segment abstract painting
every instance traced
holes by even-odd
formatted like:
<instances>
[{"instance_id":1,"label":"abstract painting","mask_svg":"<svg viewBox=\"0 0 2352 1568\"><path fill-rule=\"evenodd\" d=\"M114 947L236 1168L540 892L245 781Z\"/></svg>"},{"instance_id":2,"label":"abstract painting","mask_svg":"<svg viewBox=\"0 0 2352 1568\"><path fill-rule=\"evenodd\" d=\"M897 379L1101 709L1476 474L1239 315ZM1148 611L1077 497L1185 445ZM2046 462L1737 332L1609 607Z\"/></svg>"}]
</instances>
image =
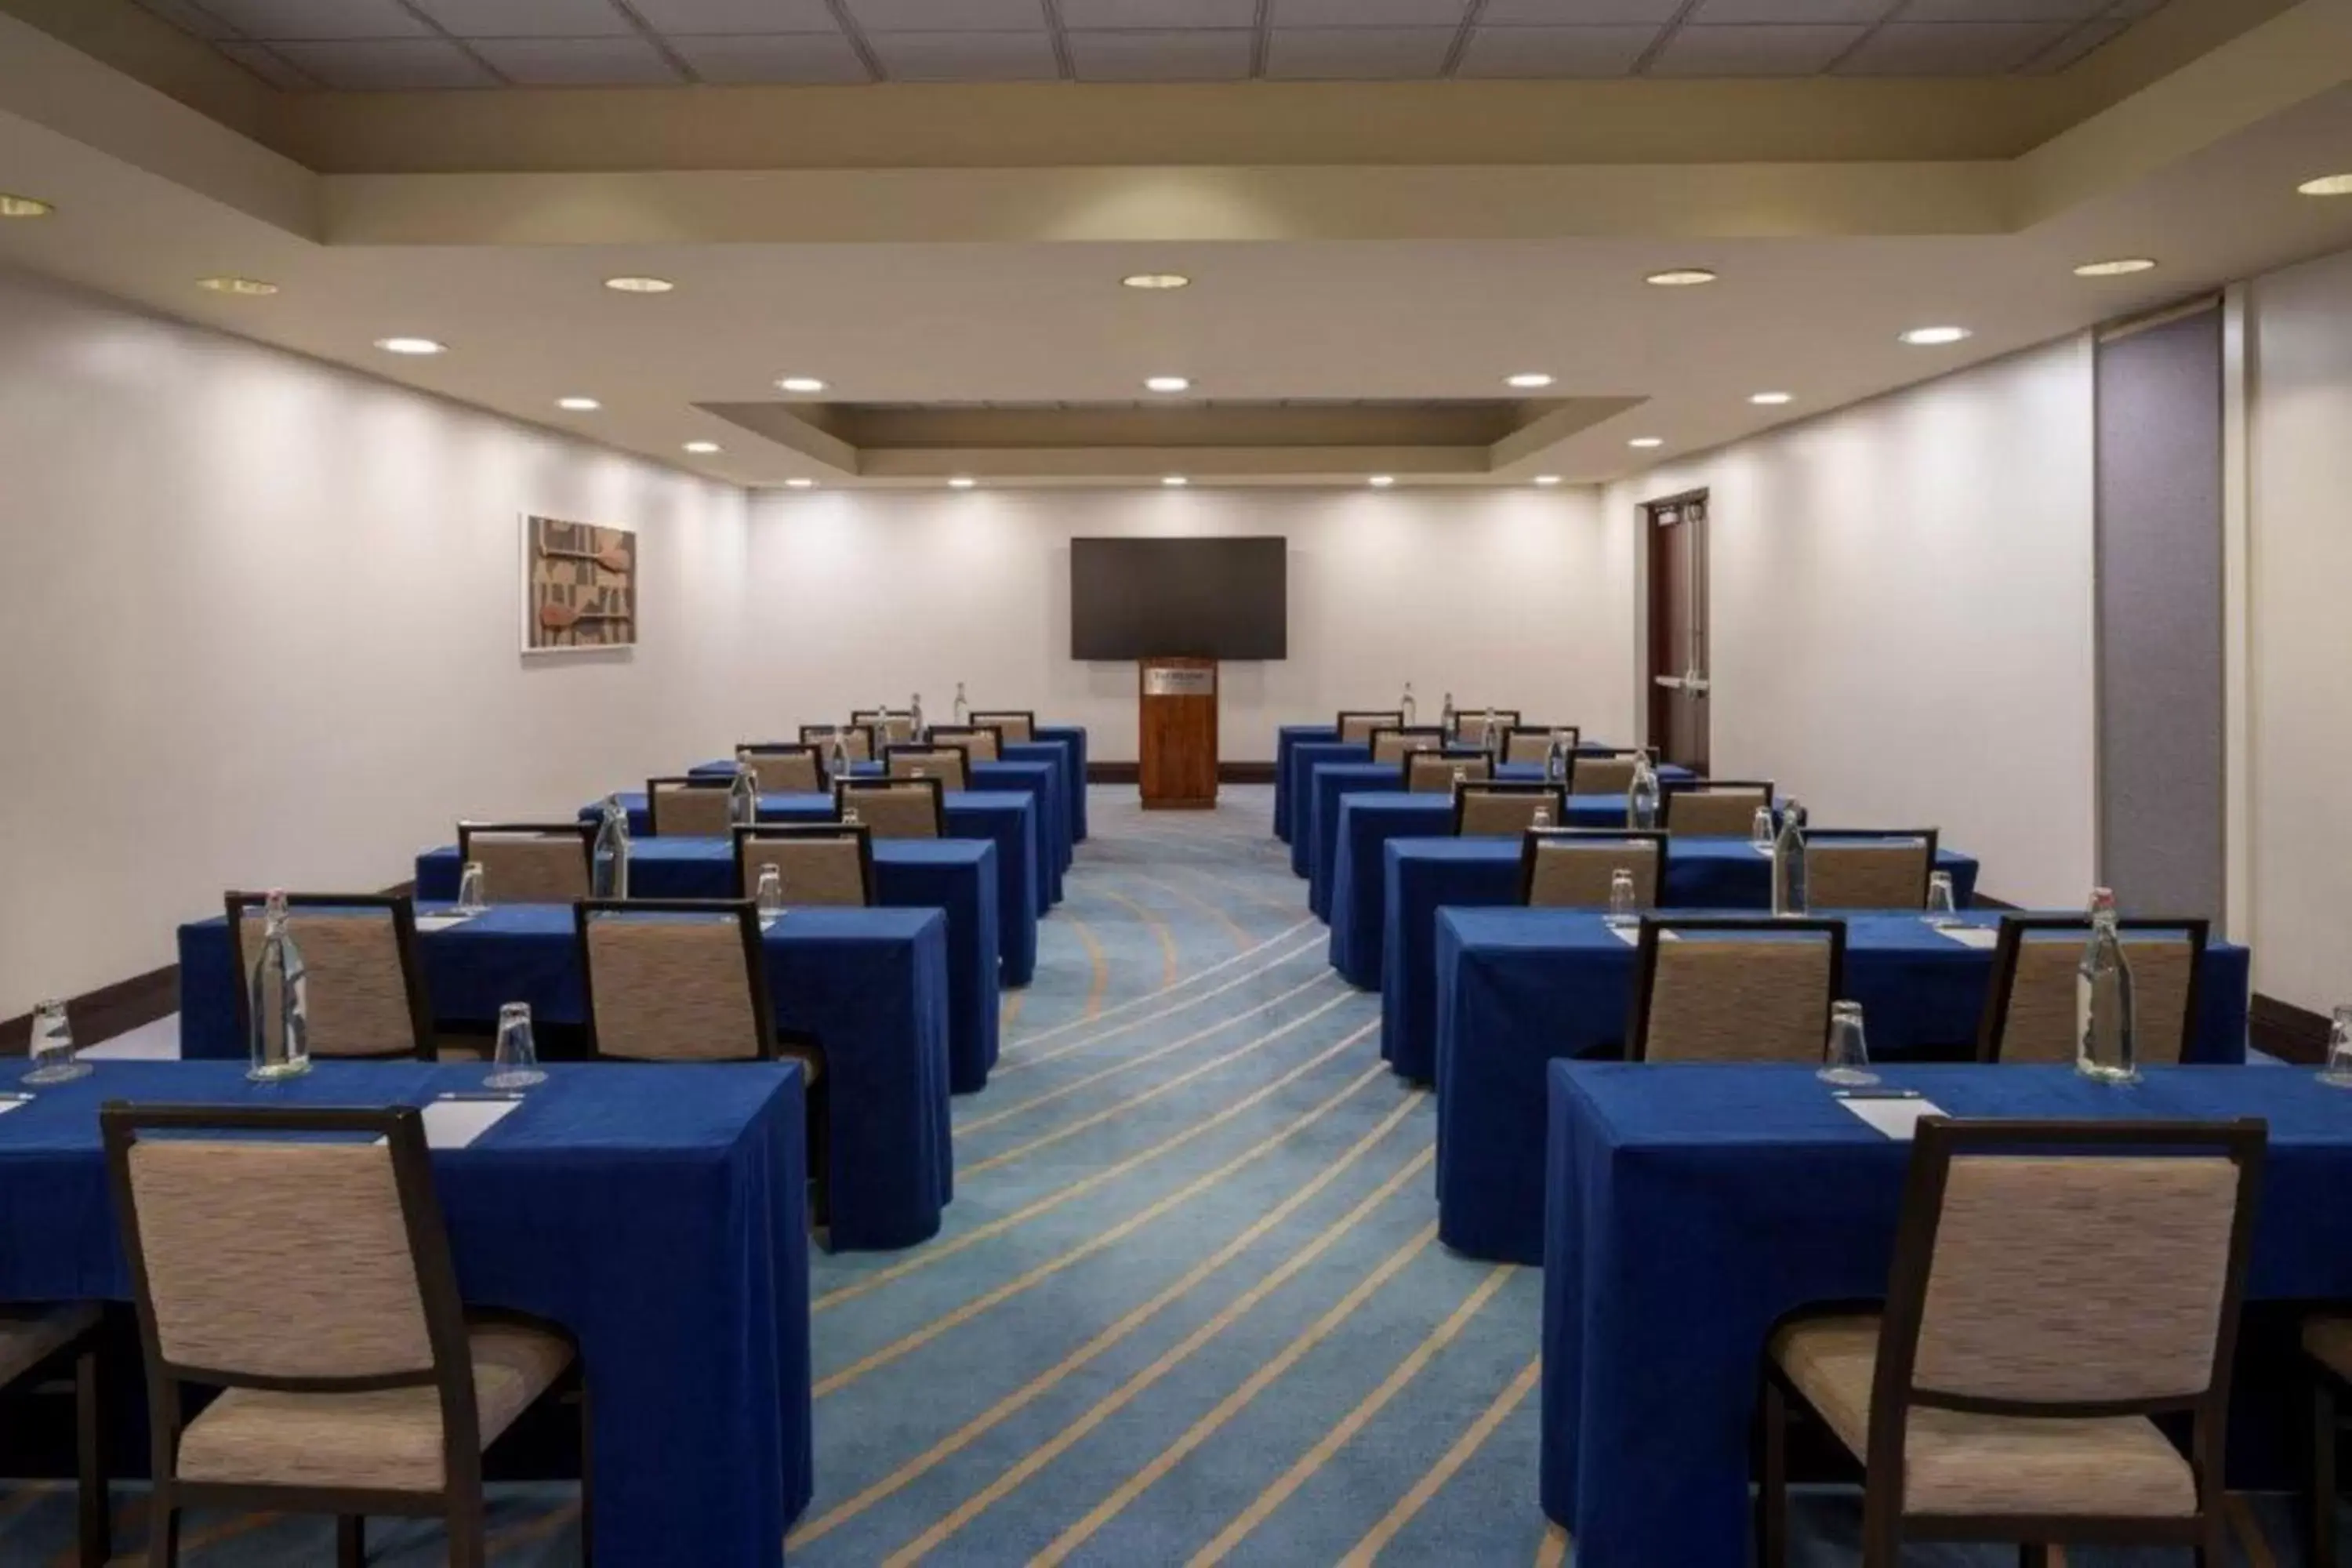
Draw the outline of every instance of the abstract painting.
<instances>
[{"instance_id":1,"label":"abstract painting","mask_svg":"<svg viewBox=\"0 0 2352 1568\"><path fill-rule=\"evenodd\" d=\"M527 514L525 518L524 651L530 652L606 650L634 647L637 640L637 539L633 531Z\"/></svg>"}]
</instances>

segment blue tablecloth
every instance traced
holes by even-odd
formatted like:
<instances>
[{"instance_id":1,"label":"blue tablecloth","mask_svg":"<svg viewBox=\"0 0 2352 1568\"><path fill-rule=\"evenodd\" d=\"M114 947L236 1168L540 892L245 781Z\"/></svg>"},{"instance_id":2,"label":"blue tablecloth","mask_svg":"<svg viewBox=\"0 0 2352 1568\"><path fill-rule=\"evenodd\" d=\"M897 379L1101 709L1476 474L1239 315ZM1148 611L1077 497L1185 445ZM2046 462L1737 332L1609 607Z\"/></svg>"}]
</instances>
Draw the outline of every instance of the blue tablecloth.
<instances>
[{"instance_id":1,"label":"blue tablecloth","mask_svg":"<svg viewBox=\"0 0 2352 1568\"><path fill-rule=\"evenodd\" d=\"M1033 729L1033 743L1049 743L1062 746L1066 795L1070 803L1073 838L1083 842L1087 837L1088 734L1083 726L1038 724Z\"/></svg>"},{"instance_id":2,"label":"blue tablecloth","mask_svg":"<svg viewBox=\"0 0 2352 1568\"><path fill-rule=\"evenodd\" d=\"M597 1556L613 1563L768 1563L812 1493L810 1345L801 1072L795 1064L719 1070L667 1067L561 1068L468 1149L435 1151L431 1163L462 1295L469 1306L522 1312L559 1326L576 1340L593 1406ZM407 1064L320 1064L303 1079L267 1088L249 1085L233 1064L102 1061L83 1079L47 1088L0 1121L0 1300L130 1299L97 1119L102 1101L331 1105L421 1104L441 1091L478 1088L484 1069Z\"/></svg>"},{"instance_id":3,"label":"blue tablecloth","mask_svg":"<svg viewBox=\"0 0 2352 1568\"><path fill-rule=\"evenodd\" d=\"M999 1054L1001 1016L999 906L995 846L982 840L881 840L873 842L877 901L890 908L938 908L947 915L950 1083L955 1094L982 1089ZM675 837L637 839L631 846L632 896L655 899L728 899L737 897L731 839ZM415 864L419 900L445 902L455 898L460 869L454 846L420 853ZM1034 954L1034 929L1025 939Z\"/></svg>"},{"instance_id":4,"label":"blue tablecloth","mask_svg":"<svg viewBox=\"0 0 2352 1568\"><path fill-rule=\"evenodd\" d=\"M1002 983L1008 986L1025 986L1034 976L1036 921L1045 908L1041 894L1045 876L1033 797L1025 794L1004 792L948 792L943 797L950 837L993 841L997 849L1000 945L1003 959ZM835 819L832 796L814 794L769 794L761 795L760 818L762 822L824 822ZM644 838L647 824L643 794L625 791L620 797L630 816L632 833ZM595 820L602 805L594 802L580 810L582 820Z\"/></svg>"},{"instance_id":5,"label":"blue tablecloth","mask_svg":"<svg viewBox=\"0 0 2352 1568\"><path fill-rule=\"evenodd\" d=\"M764 933L764 955L778 1026L814 1033L824 1047L829 1114L832 1241L836 1249L902 1248L936 1235L952 1190L948 1068L946 921L937 910L792 910ZM505 1002L529 1003L538 1022L574 1026L584 1019L573 910L565 905L505 905L449 930L425 933L420 938L434 1017L441 1026L493 1023ZM217 917L180 928L182 1052L188 1058L243 1058L247 1047L236 1028L233 971L224 921Z\"/></svg>"},{"instance_id":6,"label":"blue tablecloth","mask_svg":"<svg viewBox=\"0 0 2352 1568\"><path fill-rule=\"evenodd\" d=\"M1573 1533L1579 1568L1745 1563L1749 1551L1749 1427L1767 1336L1779 1320L1798 1308L1884 1297L1909 1150L1854 1119L1805 1068L1555 1064L1550 1069L1544 1287L1541 1489L1544 1511ZM1913 1067L1886 1074L1958 1117L2266 1118L2271 1140L2252 1250L2249 1293L2253 1300L2343 1299L2352 1294L2352 1207L2340 1200L2352 1177L2352 1102L2304 1070L2158 1068L2135 1087L2096 1085L2063 1068Z\"/></svg>"},{"instance_id":7,"label":"blue tablecloth","mask_svg":"<svg viewBox=\"0 0 2352 1568\"><path fill-rule=\"evenodd\" d=\"M1300 744L1309 742L1338 744L1338 731L1335 724L1285 725L1277 728L1274 812L1274 829L1276 838L1286 843L1292 843L1296 793L1298 787L1291 773L1296 751ZM1360 760L1369 760L1368 749Z\"/></svg>"},{"instance_id":8,"label":"blue tablecloth","mask_svg":"<svg viewBox=\"0 0 2352 1568\"><path fill-rule=\"evenodd\" d=\"M1521 842L1500 837L1389 839L1380 882L1344 887L1335 900L1332 944L1333 963L1351 983L1383 992L1383 1050L1391 1060L1433 1061L1435 1013L1435 913L1442 907L1507 907L1519 901ZM1671 841L1661 902L1676 908L1768 910L1770 900L1769 857L1758 854L1743 838L1683 838ZM1964 910L1972 903L1979 867L1972 858L1939 849L1938 868L1952 874L1957 901ZM1381 895L1368 914L1365 895L1377 885Z\"/></svg>"},{"instance_id":9,"label":"blue tablecloth","mask_svg":"<svg viewBox=\"0 0 2352 1568\"><path fill-rule=\"evenodd\" d=\"M1405 792L1396 786L1393 773L1383 784L1374 777L1385 769L1326 765L1317 770L1318 839L1310 879L1309 908L1338 930L1342 901L1353 902L1368 889L1378 898L1383 845L1392 837L1423 837L1449 834L1454 817L1451 792ZM1565 827L1624 827L1625 802L1622 794L1570 796ZM1514 764L1501 771L1502 779L1540 780L1540 768L1532 764ZM1371 790L1362 787L1367 778L1374 779Z\"/></svg>"},{"instance_id":10,"label":"blue tablecloth","mask_svg":"<svg viewBox=\"0 0 2352 1568\"><path fill-rule=\"evenodd\" d=\"M1316 772L1326 763L1369 766L1370 755L1368 744L1330 741L1302 740L1292 743L1287 764L1291 865L1294 874L1306 879L1310 873L1314 843Z\"/></svg>"},{"instance_id":11,"label":"blue tablecloth","mask_svg":"<svg viewBox=\"0 0 2352 1568\"><path fill-rule=\"evenodd\" d=\"M1397 1061L1398 1071L1417 1079L1433 1076L1439 1090L1437 1179L1442 1240L1469 1255L1532 1263L1541 1256L1544 1067L1551 1059L1622 1052L1633 981L1634 950L1592 913L1525 909L1444 910L1436 918L1437 1025L1434 1064ZM1961 1058L1972 1050L1993 961L1990 950L1963 946L1906 913L1849 916L1843 995L1864 1004L1871 1049L1880 1058ZM2217 943L2208 949L2201 978L2201 1014L2187 1058L2200 1064L2244 1062L2250 959L2244 948ZM1996 925L1997 914L1971 913L1971 923Z\"/></svg>"}]
</instances>

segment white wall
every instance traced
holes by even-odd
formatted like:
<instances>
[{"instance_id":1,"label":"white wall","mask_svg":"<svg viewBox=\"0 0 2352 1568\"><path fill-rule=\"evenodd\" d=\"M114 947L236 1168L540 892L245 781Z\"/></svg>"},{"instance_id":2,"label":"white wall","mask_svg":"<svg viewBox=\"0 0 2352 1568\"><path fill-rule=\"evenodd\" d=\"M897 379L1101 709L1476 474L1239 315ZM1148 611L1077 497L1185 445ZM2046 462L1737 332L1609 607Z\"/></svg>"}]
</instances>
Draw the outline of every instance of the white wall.
<instances>
[{"instance_id":1,"label":"white wall","mask_svg":"<svg viewBox=\"0 0 2352 1568\"><path fill-rule=\"evenodd\" d=\"M175 923L216 910L226 886L379 887L406 879L417 848L447 839L458 815L569 814L592 794L692 759L734 729L727 706L739 660L747 506L742 493L301 359L0 272L0 1017L173 962ZM527 508L642 531L646 647L634 654L525 659L519 654L520 513Z\"/></svg>"},{"instance_id":2,"label":"white wall","mask_svg":"<svg viewBox=\"0 0 2352 1568\"><path fill-rule=\"evenodd\" d=\"M2088 340L2070 340L1813 419L1646 474L1607 492L1607 527L1633 540L1637 503L1702 487L1711 490L1712 766L1718 776L1767 776L1807 802L1819 826L1939 826L1948 843L1983 859L1983 889L2015 903L2078 906L2094 877L2093 393Z\"/></svg>"},{"instance_id":3,"label":"white wall","mask_svg":"<svg viewBox=\"0 0 2352 1568\"><path fill-rule=\"evenodd\" d=\"M1137 755L1135 666L1069 660L1068 542L1074 535L1279 534L1289 539L1289 658L1224 667L1220 741L1226 761L1271 759L1278 724L1328 721L1339 708L1390 704L1411 679L1423 716L1433 721L1443 694L1522 709L1530 721L1576 722L1602 739L1628 734L1633 589L1622 542L1609 539L1590 490L1228 489L777 492L754 500L751 574L763 653L748 666L772 730L921 691L930 716L944 717L958 679L980 705L1022 707L1090 727L1094 758L1129 761ZM887 635L869 635L877 611L888 615Z\"/></svg>"}]
</instances>

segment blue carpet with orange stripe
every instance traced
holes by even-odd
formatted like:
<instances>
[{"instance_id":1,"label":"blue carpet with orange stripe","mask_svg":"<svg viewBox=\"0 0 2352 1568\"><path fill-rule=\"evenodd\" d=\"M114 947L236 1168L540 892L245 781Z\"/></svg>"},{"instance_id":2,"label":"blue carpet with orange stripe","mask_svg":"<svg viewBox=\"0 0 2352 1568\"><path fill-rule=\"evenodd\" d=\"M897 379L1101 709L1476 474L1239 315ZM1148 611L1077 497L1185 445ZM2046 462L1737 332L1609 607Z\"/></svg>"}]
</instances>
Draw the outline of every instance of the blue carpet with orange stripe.
<instances>
[{"instance_id":1,"label":"blue carpet with orange stripe","mask_svg":"<svg viewBox=\"0 0 2352 1568\"><path fill-rule=\"evenodd\" d=\"M1326 965L1326 933L1268 831L1267 792L1236 789L1216 814L1142 814L1129 791L1102 790L1066 904L1043 924L1037 983L1006 997L1006 1047L989 1089L956 1102L957 1194L941 1237L905 1254L818 1256L814 1277L818 1494L784 1548L796 1564L1559 1563L1574 1553L1536 1507L1538 1274L1452 1256L1434 1240L1432 1100L1388 1074L1378 1055L1379 998L1350 990ZM509 1487L493 1500L494 1560L506 1568L577 1562L575 1492L568 1487ZM292 1564L330 1560L331 1535L320 1521L196 1516L183 1560L198 1564ZM52 1488L0 1490L0 1564L70 1560L70 1496ZM1799 1564L1855 1563L1858 1493L1828 1488L1801 1497ZM2239 1562L2254 1568L2296 1561L2284 1499L2232 1499ZM442 1557L433 1525L373 1523L374 1562L424 1565ZM1937 1564L2012 1564L2014 1552L1918 1549L1906 1561ZM2083 1552L2077 1568L2187 1562L2186 1553ZM138 1500L125 1498L123 1551L139 1546Z\"/></svg>"}]
</instances>

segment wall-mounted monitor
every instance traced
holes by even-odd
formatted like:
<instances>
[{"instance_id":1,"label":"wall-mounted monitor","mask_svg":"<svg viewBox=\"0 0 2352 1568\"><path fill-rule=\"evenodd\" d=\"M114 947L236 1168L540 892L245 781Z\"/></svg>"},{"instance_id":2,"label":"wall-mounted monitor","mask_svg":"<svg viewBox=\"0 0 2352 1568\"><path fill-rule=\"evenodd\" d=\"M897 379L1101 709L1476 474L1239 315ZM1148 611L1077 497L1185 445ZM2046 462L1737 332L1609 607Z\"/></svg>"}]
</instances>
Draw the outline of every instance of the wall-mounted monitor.
<instances>
[{"instance_id":1,"label":"wall-mounted monitor","mask_svg":"<svg viewBox=\"0 0 2352 1568\"><path fill-rule=\"evenodd\" d=\"M1286 540L1281 537L1078 538L1071 542L1072 658L1078 660L1114 661L1185 656L1230 660L1275 660L1286 658Z\"/></svg>"}]
</instances>

